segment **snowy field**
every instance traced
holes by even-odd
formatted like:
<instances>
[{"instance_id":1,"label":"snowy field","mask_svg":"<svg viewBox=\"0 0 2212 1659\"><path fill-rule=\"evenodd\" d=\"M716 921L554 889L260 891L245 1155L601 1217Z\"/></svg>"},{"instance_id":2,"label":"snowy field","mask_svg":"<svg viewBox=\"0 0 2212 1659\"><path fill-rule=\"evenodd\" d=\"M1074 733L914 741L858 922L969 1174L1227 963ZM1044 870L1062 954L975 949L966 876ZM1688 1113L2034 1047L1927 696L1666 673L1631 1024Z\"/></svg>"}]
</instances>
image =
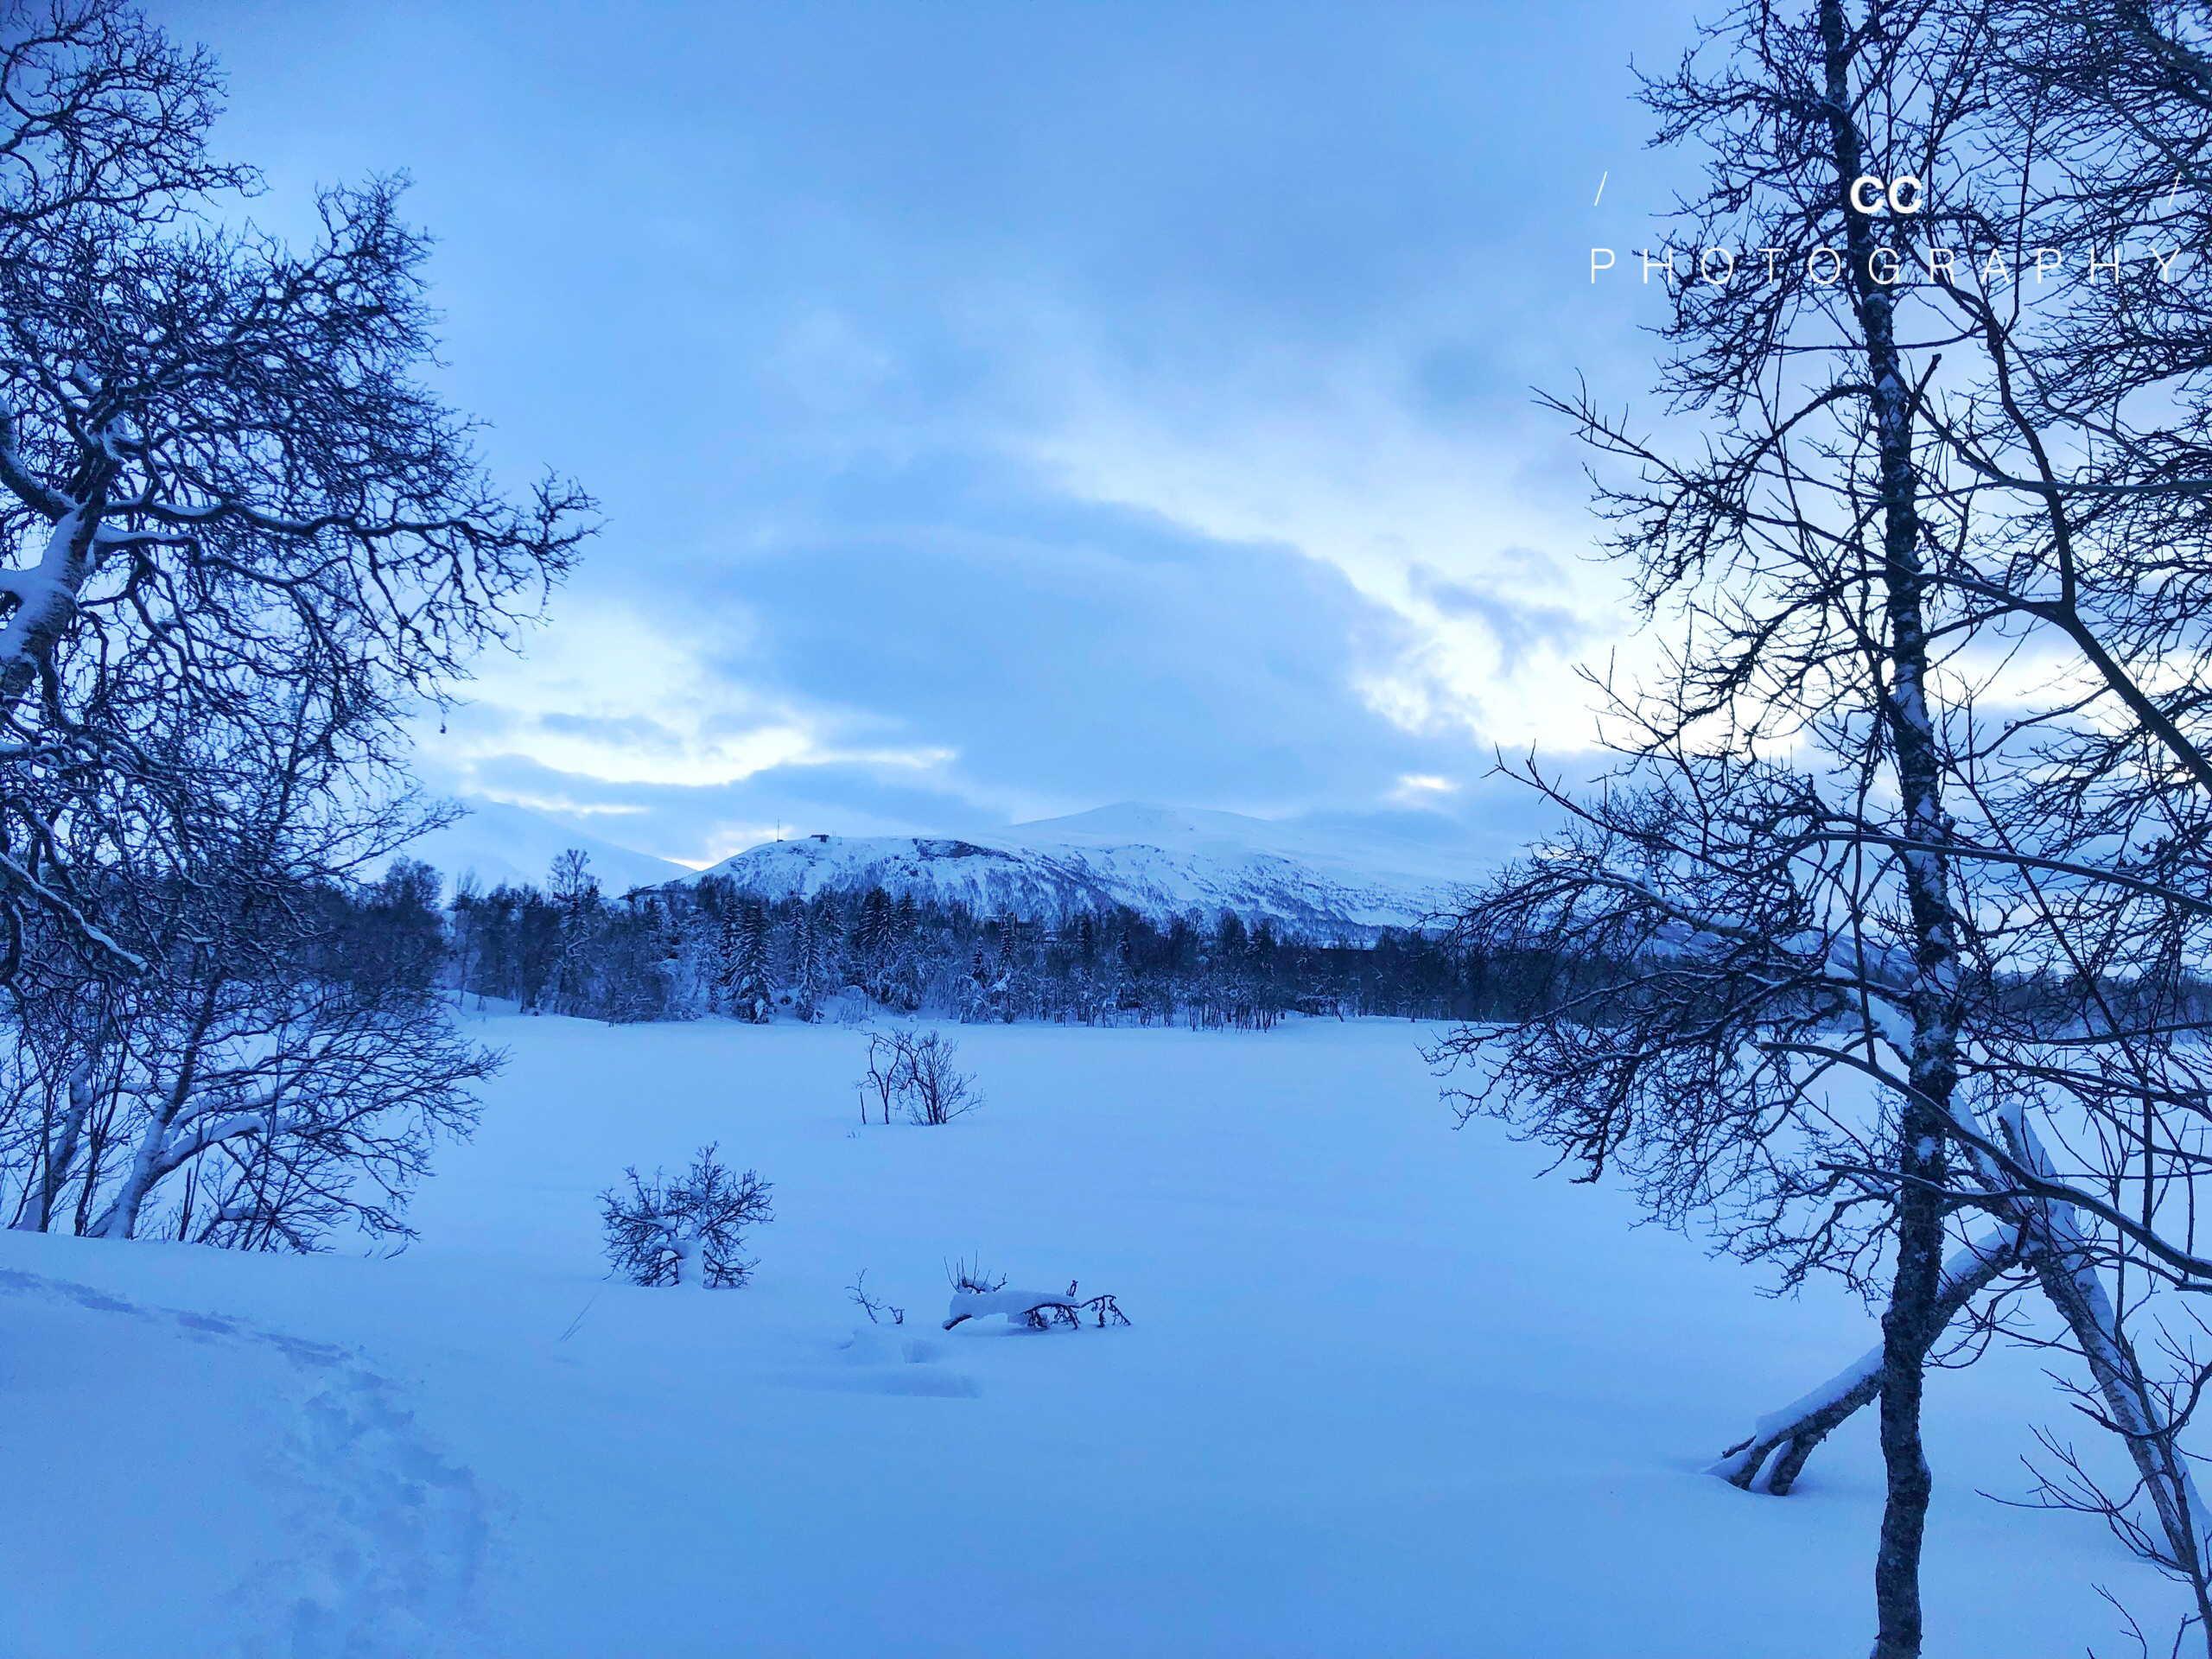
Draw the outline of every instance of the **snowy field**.
<instances>
[{"instance_id":1,"label":"snowy field","mask_svg":"<svg viewBox=\"0 0 2212 1659\"><path fill-rule=\"evenodd\" d=\"M1407 1024L1309 1022L1264 1035L1012 1027L957 1033L988 1106L945 1128L856 1126L861 1033L836 1027L652 1026L493 1018L483 1034L512 1051L474 1145L448 1152L415 1210L422 1241L397 1260L254 1257L175 1246L0 1234L8 1501L0 1505L0 1651L11 1659L137 1656L1853 1656L1866 1650L1879 1475L1869 1413L1824 1446L1789 1500L1743 1496L1700 1471L1759 1413L1786 1402L1874 1340L1871 1318L1830 1292L1768 1302L1751 1273L1633 1220L1619 1195L1567 1185L1487 1125L1454 1134ZM1929 1384L1938 1491L1929 1548L1929 1652L1967 1659L2120 1650L2093 1580L2146 1611L2170 1599L2086 1521L2005 1510L1975 1491L2018 1495L2029 1425L2065 1414L2029 1357L2006 1353ZM677 1166L704 1140L774 1182L778 1220L753 1236L758 1281L738 1292L645 1290L604 1282L594 1195L630 1164ZM1015 1333L995 1319L944 1332L945 1261L964 1254L1022 1282L1115 1293L1129 1330ZM870 1331L842 1290L857 1272L910 1313L898 1332Z\"/></svg>"}]
</instances>

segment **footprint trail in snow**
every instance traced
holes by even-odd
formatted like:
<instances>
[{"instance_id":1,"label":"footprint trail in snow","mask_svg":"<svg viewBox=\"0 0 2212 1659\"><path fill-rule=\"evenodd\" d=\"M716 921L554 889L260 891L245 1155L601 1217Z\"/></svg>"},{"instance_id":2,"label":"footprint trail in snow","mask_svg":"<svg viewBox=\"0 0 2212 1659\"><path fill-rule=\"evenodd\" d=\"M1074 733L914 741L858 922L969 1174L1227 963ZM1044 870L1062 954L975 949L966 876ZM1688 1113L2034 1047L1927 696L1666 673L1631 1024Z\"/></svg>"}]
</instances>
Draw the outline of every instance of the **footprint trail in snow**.
<instances>
[{"instance_id":1,"label":"footprint trail in snow","mask_svg":"<svg viewBox=\"0 0 2212 1659\"><path fill-rule=\"evenodd\" d=\"M143 1332L278 1357L276 1398L267 1402L282 1440L257 1472L283 1516L284 1549L252 1565L226 1598L238 1620L210 1650L251 1659L424 1659L493 1651L478 1615L478 1592L492 1538L491 1510L469 1469L446 1459L402 1403L401 1386L360 1364L357 1352L270 1331L235 1318L146 1306L80 1283L8 1269L0 1273L0 1293L135 1322Z\"/></svg>"}]
</instances>

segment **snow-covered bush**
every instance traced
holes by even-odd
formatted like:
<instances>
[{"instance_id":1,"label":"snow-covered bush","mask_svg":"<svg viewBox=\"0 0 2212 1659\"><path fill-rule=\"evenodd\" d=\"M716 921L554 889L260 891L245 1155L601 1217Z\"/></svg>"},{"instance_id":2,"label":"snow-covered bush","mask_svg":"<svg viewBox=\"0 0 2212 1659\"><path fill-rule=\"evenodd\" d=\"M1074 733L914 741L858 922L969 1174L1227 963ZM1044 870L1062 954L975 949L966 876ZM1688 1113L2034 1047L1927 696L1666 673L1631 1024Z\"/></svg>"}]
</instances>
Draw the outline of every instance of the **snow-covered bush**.
<instances>
[{"instance_id":1,"label":"snow-covered bush","mask_svg":"<svg viewBox=\"0 0 2212 1659\"><path fill-rule=\"evenodd\" d=\"M947 1269L954 1289L943 1328L949 1331L969 1319L1001 1314L1011 1326L1045 1331L1056 1325L1079 1329L1085 1313L1091 1316L1097 1328L1130 1323L1110 1293L1080 1299L1077 1282L1071 1281L1065 1292L1008 1290L1006 1276L992 1277L963 1261Z\"/></svg>"},{"instance_id":2,"label":"snow-covered bush","mask_svg":"<svg viewBox=\"0 0 2212 1659\"><path fill-rule=\"evenodd\" d=\"M769 1186L752 1169L735 1176L717 1160L714 1143L701 1149L687 1172L671 1179L658 1170L650 1181L640 1178L634 1167L626 1171L629 1191L612 1187L601 1195L607 1257L616 1270L638 1285L734 1288L745 1283L756 1262L741 1256L742 1229L772 1220Z\"/></svg>"},{"instance_id":3,"label":"snow-covered bush","mask_svg":"<svg viewBox=\"0 0 2212 1659\"><path fill-rule=\"evenodd\" d=\"M949 1266L945 1271L956 1294L988 1294L1003 1289L1007 1281L1004 1274L993 1277L982 1268L980 1259L972 1266L963 1257Z\"/></svg>"}]
</instances>

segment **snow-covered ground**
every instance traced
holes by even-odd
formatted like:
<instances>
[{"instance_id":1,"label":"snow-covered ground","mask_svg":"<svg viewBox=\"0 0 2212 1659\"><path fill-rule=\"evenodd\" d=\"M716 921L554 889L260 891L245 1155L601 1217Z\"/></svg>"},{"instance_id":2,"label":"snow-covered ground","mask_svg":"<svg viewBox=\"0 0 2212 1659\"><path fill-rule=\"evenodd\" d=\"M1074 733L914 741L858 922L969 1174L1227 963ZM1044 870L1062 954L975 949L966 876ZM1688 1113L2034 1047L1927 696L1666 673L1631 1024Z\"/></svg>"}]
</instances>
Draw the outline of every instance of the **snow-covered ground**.
<instances>
[{"instance_id":1,"label":"snow-covered ground","mask_svg":"<svg viewBox=\"0 0 2212 1659\"><path fill-rule=\"evenodd\" d=\"M12 1659L201 1656L1859 1656L1880 1485L1870 1421L1847 1426L1786 1501L1742 1495L1700 1471L1728 1440L1865 1348L1872 1322L1836 1295L1765 1301L1747 1272L1633 1219L1619 1195L1534 1177L1540 1160L1485 1125L1453 1134L1407 1024L1306 1022L1263 1035L1011 1027L957 1033L988 1103L948 1128L858 1127L861 1035L851 1028L492 1019L482 1031L513 1052L474 1144L450 1151L416 1210L423 1240L398 1259L251 1257L176 1246L0 1234L0 1387L10 1428L0 1524L0 1651ZM2145 1610L2171 1598L2086 1522L2004 1509L1975 1491L2018 1494L2029 1423L2066 1415L2027 1357L2005 1353L1931 1383L1930 1653L2018 1659L2111 1645L2098 1580ZM642 1290L603 1281L594 1195L630 1164L676 1166L704 1140L774 1181L778 1220L754 1235L758 1282L741 1292ZM963 1255L1025 1283L1114 1293L1132 1327L1026 1334L987 1318L944 1333L944 1262ZM842 1288L858 1271L909 1314L895 1332L861 1325Z\"/></svg>"}]
</instances>

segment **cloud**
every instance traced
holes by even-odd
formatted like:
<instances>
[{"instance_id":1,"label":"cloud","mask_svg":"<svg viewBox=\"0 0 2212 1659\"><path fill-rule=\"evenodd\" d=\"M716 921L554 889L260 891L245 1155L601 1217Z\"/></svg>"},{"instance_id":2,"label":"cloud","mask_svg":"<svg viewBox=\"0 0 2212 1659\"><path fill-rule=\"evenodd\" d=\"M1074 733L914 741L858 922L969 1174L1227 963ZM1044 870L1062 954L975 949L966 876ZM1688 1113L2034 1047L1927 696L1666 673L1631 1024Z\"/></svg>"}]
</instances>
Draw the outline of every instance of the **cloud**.
<instances>
[{"instance_id":1,"label":"cloud","mask_svg":"<svg viewBox=\"0 0 2212 1659\"><path fill-rule=\"evenodd\" d=\"M1389 798L1397 804L1412 806L1433 805L1441 798L1447 798L1460 792L1461 785L1453 779L1439 775L1408 773L1399 778Z\"/></svg>"},{"instance_id":2,"label":"cloud","mask_svg":"<svg viewBox=\"0 0 2212 1659\"><path fill-rule=\"evenodd\" d=\"M417 730L417 753L461 790L531 804L501 780L520 761L550 774L591 780L597 786L725 787L780 767L855 764L927 771L953 758L944 748L851 742L854 733L878 721L830 705L804 706L715 667L715 658L727 650L704 632L603 605L594 607L588 626L550 628L530 639L524 655L489 658L438 734ZM569 811L599 814L645 810L634 802L540 794L536 800L566 799Z\"/></svg>"},{"instance_id":3,"label":"cloud","mask_svg":"<svg viewBox=\"0 0 2212 1659\"><path fill-rule=\"evenodd\" d=\"M1294 811L1321 794L1353 804L1393 799L1406 775L1445 775L1475 758L1465 734L1411 733L1378 714L1360 688L1403 658L1412 641L1403 617L1363 596L1339 571L1280 543L1221 541L1127 508L1072 501L1041 488L1022 468L957 452L915 457L857 478L811 521L702 555L652 603L592 602L590 627L556 626L524 658L488 664L467 705L420 745L425 766L451 787L515 802L559 803L570 813L649 818L631 838L659 855L696 861L768 824L846 831L982 826L1129 798L1201 803L1264 814Z\"/></svg>"},{"instance_id":4,"label":"cloud","mask_svg":"<svg viewBox=\"0 0 2212 1659\"><path fill-rule=\"evenodd\" d=\"M1402 649L1361 678L1359 690L1371 709L1411 733L1454 729L1485 742L1573 749L1590 741L1592 718L1576 664L1592 652L1638 648L1630 639L1619 575L1590 556L1592 531L1580 499L1560 500L1548 477L1566 435L1527 435L1528 411L1491 412L1479 427L1431 422L1405 391L1414 353L1410 342L1387 339L1333 349L1281 350L1242 377L1211 364L1138 372L1068 338L1039 354L1054 364L1055 382L1079 389L1060 399L1060 417L1027 442L1027 452L1073 495L1148 510L1196 533L1228 540L1267 539L1333 569L1367 601L1401 620Z\"/></svg>"},{"instance_id":5,"label":"cloud","mask_svg":"<svg viewBox=\"0 0 2212 1659\"><path fill-rule=\"evenodd\" d=\"M1636 197L1625 54L1680 29L1666 7L1620 20L1599 70L1580 27L1551 11L1172 9L1141 17L1085 10L572 6L556 26L522 5L236 8L182 3L233 73L226 143L270 162L274 188L254 211L303 224L312 181L405 167L419 181L410 205L441 238L429 273L448 324L439 388L494 421L481 441L503 476L572 469L606 500L611 524L520 658L492 658L442 733L422 728L421 763L432 782L620 826L642 849L696 861L777 827L869 832L980 825L1133 798L1261 811L1392 810L1421 820L1503 809L1473 783L1494 744L1579 747L1591 722L1573 661L1622 643L1615 579L1595 563L1573 447L1532 413L1526 391L1633 339L1626 300L1563 288L1548 273L1580 271L1592 179L1612 168L1605 213Z\"/></svg>"},{"instance_id":6,"label":"cloud","mask_svg":"<svg viewBox=\"0 0 2212 1659\"><path fill-rule=\"evenodd\" d=\"M1472 581L1454 581L1424 563L1409 563L1406 573L1412 594L1445 617L1478 619L1491 634L1500 673L1510 676L1540 652L1556 659L1569 659L1591 640L1592 624L1567 607L1553 602L1518 598L1500 589L1497 575L1533 571L1552 593L1560 592L1567 584L1554 562L1530 550L1508 547L1499 551L1499 572Z\"/></svg>"}]
</instances>

